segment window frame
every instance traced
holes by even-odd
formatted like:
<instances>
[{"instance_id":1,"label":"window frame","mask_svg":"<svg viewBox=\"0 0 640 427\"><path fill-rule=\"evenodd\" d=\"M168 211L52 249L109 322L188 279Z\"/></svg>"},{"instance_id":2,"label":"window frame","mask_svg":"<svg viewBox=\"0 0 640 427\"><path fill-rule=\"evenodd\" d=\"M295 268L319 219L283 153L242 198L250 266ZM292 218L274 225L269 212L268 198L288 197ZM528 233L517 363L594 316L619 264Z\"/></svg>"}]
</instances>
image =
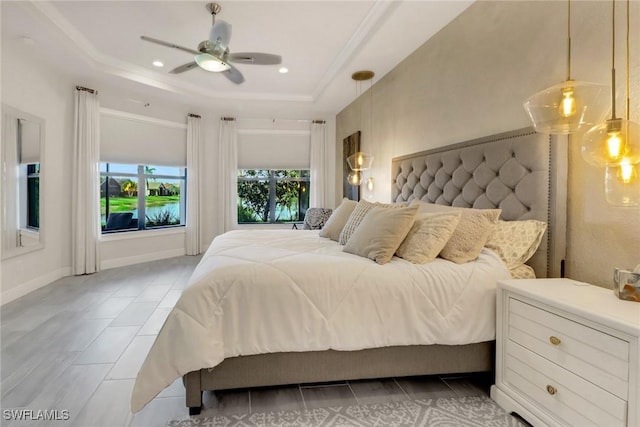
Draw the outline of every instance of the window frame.
<instances>
[{"instance_id":1,"label":"window frame","mask_svg":"<svg viewBox=\"0 0 640 427\"><path fill-rule=\"evenodd\" d=\"M107 230L102 226L102 235L109 234L137 231L145 231L171 228L186 227L187 175L187 167L182 167L168 166L182 171L182 175L176 175L147 173L147 168L152 168L161 166L163 165L136 164L132 164L108 162L100 162L100 165L104 165L104 170L100 167L100 178L106 177L105 194L105 221L109 216L109 178L133 178L137 180L137 198L136 207L138 214L137 228L131 228ZM180 223L167 225L155 226L147 226L146 215L147 179L164 179L182 181L181 185L179 206L180 212ZM110 170L110 165L121 165L134 166L138 169L136 173L114 171Z\"/></svg>"},{"instance_id":2,"label":"window frame","mask_svg":"<svg viewBox=\"0 0 640 427\"><path fill-rule=\"evenodd\" d=\"M269 222L242 222L238 221L238 224L284 224L301 223L301 219L290 221L276 221L277 201L277 182L303 182L307 184L307 189L310 188L311 182L310 169L305 168L293 169L237 169L237 182L236 186L242 182L264 182L268 183L269 191ZM278 177L276 174L277 171L298 171L302 175L302 171L308 171L307 176L293 177L286 176L284 177ZM265 176L246 177L240 174L241 171L267 171L269 175ZM241 200L238 195L238 202Z\"/></svg>"}]
</instances>

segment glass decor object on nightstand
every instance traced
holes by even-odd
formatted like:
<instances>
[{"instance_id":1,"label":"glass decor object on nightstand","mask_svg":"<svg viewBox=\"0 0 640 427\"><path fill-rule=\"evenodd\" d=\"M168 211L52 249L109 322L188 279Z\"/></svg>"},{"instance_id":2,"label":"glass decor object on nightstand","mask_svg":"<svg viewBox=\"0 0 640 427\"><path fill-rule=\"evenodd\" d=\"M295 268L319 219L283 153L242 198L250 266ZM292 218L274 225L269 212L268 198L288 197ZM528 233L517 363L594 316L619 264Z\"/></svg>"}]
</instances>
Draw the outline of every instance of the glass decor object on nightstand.
<instances>
[{"instance_id":1,"label":"glass decor object on nightstand","mask_svg":"<svg viewBox=\"0 0 640 427\"><path fill-rule=\"evenodd\" d=\"M640 302L640 264L632 271L616 268L614 274L614 292L620 299L630 301Z\"/></svg>"}]
</instances>

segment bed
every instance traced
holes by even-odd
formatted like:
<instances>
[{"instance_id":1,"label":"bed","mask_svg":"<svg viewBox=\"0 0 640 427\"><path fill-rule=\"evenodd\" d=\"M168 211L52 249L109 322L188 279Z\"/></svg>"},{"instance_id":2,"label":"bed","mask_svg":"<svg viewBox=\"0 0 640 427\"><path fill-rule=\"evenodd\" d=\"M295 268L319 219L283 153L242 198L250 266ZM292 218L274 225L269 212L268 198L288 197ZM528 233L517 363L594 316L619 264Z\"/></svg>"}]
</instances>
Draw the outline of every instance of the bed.
<instances>
[{"instance_id":1,"label":"bed","mask_svg":"<svg viewBox=\"0 0 640 427\"><path fill-rule=\"evenodd\" d=\"M382 267L368 259L343 252L341 246L318 235L317 231L232 231L216 238L191 277L188 287L165 323L140 370L132 395L132 410L137 412L160 391L182 375L186 390L186 403L192 415L200 412L203 391L338 380L488 371L493 369L495 282L510 275L495 253L484 249L476 261L452 267L449 261L437 260L425 267L396 258ZM530 263L538 277L560 276L564 254L564 215L566 179L566 146L528 128L392 159L392 202L410 202L416 199L431 203L478 208L502 208L502 220L538 219L548 224L544 239ZM451 282L434 290L422 286L430 277Z\"/></svg>"}]
</instances>

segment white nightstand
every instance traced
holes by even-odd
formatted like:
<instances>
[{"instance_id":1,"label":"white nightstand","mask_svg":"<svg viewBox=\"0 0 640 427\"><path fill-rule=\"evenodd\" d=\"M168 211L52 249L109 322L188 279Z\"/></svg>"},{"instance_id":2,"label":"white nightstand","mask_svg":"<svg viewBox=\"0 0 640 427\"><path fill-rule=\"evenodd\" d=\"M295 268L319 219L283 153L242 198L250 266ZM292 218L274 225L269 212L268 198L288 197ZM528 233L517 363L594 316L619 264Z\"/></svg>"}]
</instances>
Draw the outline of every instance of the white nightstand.
<instances>
[{"instance_id":1,"label":"white nightstand","mask_svg":"<svg viewBox=\"0 0 640 427\"><path fill-rule=\"evenodd\" d=\"M536 280L507 280L499 282L497 293L496 370L496 383L491 389L491 397L508 412L515 412L536 427L545 425L604 426L640 426L640 303L619 300L610 290L567 279L540 279Z\"/></svg>"}]
</instances>

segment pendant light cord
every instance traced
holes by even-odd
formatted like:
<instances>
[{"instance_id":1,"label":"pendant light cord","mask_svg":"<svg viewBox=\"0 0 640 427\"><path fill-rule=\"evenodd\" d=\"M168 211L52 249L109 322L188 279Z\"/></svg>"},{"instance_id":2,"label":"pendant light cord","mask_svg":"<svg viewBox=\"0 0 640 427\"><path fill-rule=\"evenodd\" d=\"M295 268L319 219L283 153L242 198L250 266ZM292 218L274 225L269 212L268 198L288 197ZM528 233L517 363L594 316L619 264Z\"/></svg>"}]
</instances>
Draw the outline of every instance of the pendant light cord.
<instances>
[{"instance_id":1,"label":"pendant light cord","mask_svg":"<svg viewBox=\"0 0 640 427\"><path fill-rule=\"evenodd\" d=\"M616 0L613 0L612 3L612 71L611 69L612 75L612 89L611 93L612 99L612 119L616 119L616 102L615 98L616 86L615 61L615 8Z\"/></svg>"},{"instance_id":2,"label":"pendant light cord","mask_svg":"<svg viewBox=\"0 0 640 427\"><path fill-rule=\"evenodd\" d=\"M568 0L567 26L568 29L567 36L568 43L567 44L568 51L567 60L567 81L571 81L571 0Z\"/></svg>"},{"instance_id":3,"label":"pendant light cord","mask_svg":"<svg viewBox=\"0 0 640 427\"><path fill-rule=\"evenodd\" d=\"M626 26L627 24L626 33L626 118L628 122L630 119L630 0L627 0L626 17Z\"/></svg>"}]
</instances>

